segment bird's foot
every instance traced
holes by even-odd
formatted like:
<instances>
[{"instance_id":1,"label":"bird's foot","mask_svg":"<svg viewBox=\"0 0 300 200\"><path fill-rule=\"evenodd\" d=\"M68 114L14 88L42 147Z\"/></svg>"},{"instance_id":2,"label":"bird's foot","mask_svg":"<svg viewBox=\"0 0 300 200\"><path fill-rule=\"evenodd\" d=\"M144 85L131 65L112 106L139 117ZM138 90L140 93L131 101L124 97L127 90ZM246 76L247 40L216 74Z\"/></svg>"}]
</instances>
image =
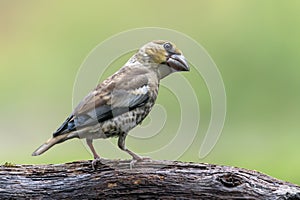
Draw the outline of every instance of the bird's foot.
<instances>
[{"instance_id":1,"label":"bird's foot","mask_svg":"<svg viewBox=\"0 0 300 200\"><path fill-rule=\"evenodd\" d=\"M132 161L130 163L130 169L132 169L135 164L136 163L138 162L149 161L150 163L151 159L150 157L143 157L139 156L137 157L133 157Z\"/></svg>"},{"instance_id":2,"label":"bird's foot","mask_svg":"<svg viewBox=\"0 0 300 200\"><path fill-rule=\"evenodd\" d=\"M95 170L95 166L97 165L97 162L100 162L100 164L102 159L99 157L98 157L94 158L94 160L92 162L92 169Z\"/></svg>"}]
</instances>

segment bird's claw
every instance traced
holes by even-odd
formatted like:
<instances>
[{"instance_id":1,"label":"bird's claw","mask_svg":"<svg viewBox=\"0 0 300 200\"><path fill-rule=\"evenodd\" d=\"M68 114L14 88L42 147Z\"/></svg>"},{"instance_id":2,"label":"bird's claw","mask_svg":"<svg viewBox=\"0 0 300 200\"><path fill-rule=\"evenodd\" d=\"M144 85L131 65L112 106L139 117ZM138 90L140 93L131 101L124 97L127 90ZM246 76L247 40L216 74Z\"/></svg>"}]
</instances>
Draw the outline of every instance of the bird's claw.
<instances>
[{"instance_id":1,"label":"bird's claw","mask_svg":"<svg viewBox=\"0 0 300 200\"><path fill-rule=\"evenodd\" d=\"M97 162L101 162L101 158L97 157L99 158L95 158L92 162L92 169L95 170L95 166L97 165Z\"/></svg>"},{"instance_id":2,"label":"bird's claw","mask_svg":"<svg viewBox=\"0 0 300 200\"><path fill-rule=\"evenodd\" d=\"M134 158L132 159L130 163L130 169L132 169L135 163L140 162L147 161L151 161L151 158L149 157L142 157L138 156L140 157Z\"/></svg>"}]
</instances>

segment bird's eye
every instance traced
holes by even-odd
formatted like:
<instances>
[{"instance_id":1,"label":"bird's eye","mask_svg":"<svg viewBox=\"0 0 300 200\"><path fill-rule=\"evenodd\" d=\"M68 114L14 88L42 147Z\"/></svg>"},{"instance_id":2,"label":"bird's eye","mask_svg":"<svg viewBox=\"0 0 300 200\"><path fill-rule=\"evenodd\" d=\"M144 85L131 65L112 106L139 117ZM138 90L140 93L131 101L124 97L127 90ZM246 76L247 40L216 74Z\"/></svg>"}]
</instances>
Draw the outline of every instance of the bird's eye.
<instances>
[{"instance_id":1,"label":"bird's eye","mask_svg":"<svg viewBox=\"0 0 300 200\"><path fill-rule=\"evenodd\" d=\"M172 50L172 45L170 43L166 43L163 45L166 50L168 51Z\"/></svg>"}]
</instances>

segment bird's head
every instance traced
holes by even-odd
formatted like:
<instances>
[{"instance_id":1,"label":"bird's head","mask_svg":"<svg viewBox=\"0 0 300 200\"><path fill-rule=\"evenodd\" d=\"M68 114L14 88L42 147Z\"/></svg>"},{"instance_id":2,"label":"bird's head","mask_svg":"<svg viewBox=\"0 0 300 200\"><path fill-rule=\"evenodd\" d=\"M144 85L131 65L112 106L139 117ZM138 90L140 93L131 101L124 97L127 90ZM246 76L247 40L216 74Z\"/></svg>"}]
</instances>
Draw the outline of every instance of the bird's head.
<instances>
[{"instance_id":1,"label":"bird's head","mask_svg":"<svg viewBox=\"0 0 300 200\"><path fill-rule=\"evenodd\" d=\"M156 70L158 71L160 78L163 78L173 72L182 71L189 71L189 67L185 58L180 50L172 43L168 41L160 40L156 40L151 42L150 42L145 45L141 47L137 54L140 60L145 64L149 64L148 66L152 67Z\"/></svg>"}]
</instances>

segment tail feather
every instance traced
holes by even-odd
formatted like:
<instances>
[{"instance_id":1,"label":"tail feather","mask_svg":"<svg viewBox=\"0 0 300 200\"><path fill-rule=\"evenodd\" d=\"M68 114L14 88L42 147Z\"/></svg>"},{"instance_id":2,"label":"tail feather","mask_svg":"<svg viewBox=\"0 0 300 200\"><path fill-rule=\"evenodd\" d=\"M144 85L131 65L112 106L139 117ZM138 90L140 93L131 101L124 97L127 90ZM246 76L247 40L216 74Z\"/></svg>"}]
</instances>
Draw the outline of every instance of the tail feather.
<instances>
[{"instance_id":1,"label":"tail feather","mask_svg":"<svg viewBox=\"0 0 300 200\"><path fill-rule=\"evenodd\" d=\"M69 133L67 134L65 134L50 138L48 141L43 144L32 153L32 156L36 156L40 155L49 149L56 144L60 143L68 139L74 138L74 136L73 136Z\"/></svg>"}]
</instances>

